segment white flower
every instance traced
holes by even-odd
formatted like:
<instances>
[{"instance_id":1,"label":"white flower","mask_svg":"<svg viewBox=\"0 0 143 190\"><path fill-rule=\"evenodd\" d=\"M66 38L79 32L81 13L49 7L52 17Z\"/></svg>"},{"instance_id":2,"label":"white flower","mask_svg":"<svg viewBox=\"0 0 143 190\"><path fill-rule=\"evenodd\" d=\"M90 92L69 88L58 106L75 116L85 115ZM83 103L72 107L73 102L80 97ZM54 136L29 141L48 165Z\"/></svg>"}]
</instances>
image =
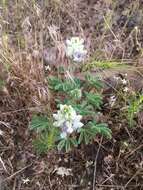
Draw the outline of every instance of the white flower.
<instances>
[{"instance_id":1,"label":"white flower","mask_svg":"<svg viewBox=\"0 0 143 190\"><path fill-rule=\"evenodd\" d=\"M126 77L129 75L126 73L123 75Z\"/></svg>"},{"instance_id":2,"label":"white flower","mask_svg":"<svg viewBox=\"0 0 143 190\"><path fill-rule=\"evenodd\" d=\"M1 129L0 131L0 136L3 136L4 134L4 133Z\"/></svg>"},{"instance_id":3,"label":"white flower","mask_svg":"<svg viewBox=\"0 0 143 190\"><path fill-rule=\"evenodd\" d=\"M111 96L109 102L110 106L113 107L117 99L115 96Z\"/></svg>"},{"instance_id":4,"label":"white flower","mask_svg":"<svg viewBox=\"0 0 143 190\"><path fill-rule=\"evenodd\" d=\"M45 67L46 72L47 71L51 71L51 69L49 65L48 65L46 66Z\"/></svg>"},{"instance_id":5,"label":"white flower","mask_svg":"<svg viewBox=\"0 0 143 190\"><path fill-rule=\"evenodd\" d=\"M84 49L84 40L79 38L80 37L71 37L70 41L69 39L66 40L66 44L69 48L72 47L70 48L75 49L79 48L80 50Z\"/></svg>"},{"instance_id":6,"label":"white flower","mask_svg":"<svg viewBox=\"0 0 143 190\"><path fill-rule=\"evenodd\" d=\"M127 80L126 79L122 79L122 84L127 84Z\"/></svg>"},{"instance_id":7,"label":"white flower","mask_svg":"<svg viewBox=\"0 0 143 190\"><path fill-rule=\"evenodd\" d=\"M25 178L27 179L22 179L23 183L24 184L28 184L30 182L29 178Z\"/></svg>"},{"instance_id":8,"label":"white flower","mask_svg":"<svg viewBox=\"0 0 143 190\"><path fill-rule=\"evenodd\" d=\"M128 92L129 90L128 86L127 88L126 86L123 90L124 92Z\"/></svg>"},{"instance_id":9,"label":"white flower","mask_svg":"<svg viewBox=\"0 0 143 190\"><path fill-rule=\"evenodd\" d=\"M55 126L60 128L61 130L61 138L66 138L67 136L83 126L83 123L79 121L83 118L82 117L81 115L77 115L75 110L74 110L72 106L68 105L60 105L60 109L61 110L57 111L57 114L53 114L54 119L57 120L52 124Z\"/></svg>"},{"instance_id":10,"label":"white flower","mask_svg":"<svg viewBox=\"0 0 143 190\"><path fill-rule=\"evenodd\" d=\"M75 129L75 130L82 127L83 125L83 123L79 121L83 118L82 117L81 115L76 115L73 121L73 129Z\"/></svg>"},{"instance_id":11,"label":"white flower","mask_svg":"<svg viewBox=\"0 0 143 190\"><path fill-rule=\"evenodd\" d=\"M116 76L112 77L117 81L121 78L117 76Z\"/></svg>"},{"instance_id":12,"label":"white flower","mask_svg":"<svg viewBox=\"0 0 143 190\"><path fill-rule=\"evenodd\" d=\"M84 60L87 53L87 51L85 50L80 50L82 51L78 51L73 54L73 61L78 62L80 62Z\"/></svg>"},{"instance_id":13,"label":"white flower","mask_svg":"<svg viewBox=\"0 0 143 190\"><path fill-rule=\"evenodd\" d=\"M62 167L58 167L60 168L57 168L53 171L56 171L57 174L63 177L66 176L72 175L72 170L68 168Z\"/></svg>"},{"instance_id":14,"label":"white flower","mask_svg":"<svg viewBox=\"0 0 143 190\"><path fill-rule=\"evenodd\" d=\"M84 40L79 38L80 37L73 37L69 40L70 39L66 40L66 52L67 56L74 60L76 62L80 62L84 60L87 53L87 52L84 48Z\"/></svg>"}]
</instances>

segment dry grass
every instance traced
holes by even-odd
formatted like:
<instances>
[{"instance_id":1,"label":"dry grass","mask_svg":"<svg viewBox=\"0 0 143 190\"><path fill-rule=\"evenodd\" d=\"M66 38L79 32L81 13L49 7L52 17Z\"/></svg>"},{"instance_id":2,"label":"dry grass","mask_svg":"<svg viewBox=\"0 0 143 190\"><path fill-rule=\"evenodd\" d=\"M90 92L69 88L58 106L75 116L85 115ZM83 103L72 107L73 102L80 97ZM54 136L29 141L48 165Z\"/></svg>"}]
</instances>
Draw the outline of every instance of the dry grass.
<instances>
[{"instance_id":1,"label":"dry grass","mask_svg":"<svg viewBox=\"0 0 143 190\"><path fill-rule=\"evenodd\" d=\"M54 65L66 65L68 62L65 57L64 46L65 39L71 36L80 36L84 38L86 42L86 46L89 51L89 57L96 60L117 60L122 62L126 61L131 65L142 65L143 60L142 55L142 49L143 41L142 37L143 25L142 12L143 14L142 4L140 0L130 1L126 0L122 1L104 0L95 1L81 0L23 0L19 1L15 0L2 0L0 3L0 130L4 131L4 136L0 136L0 190L2 187L1 182L4 178L6 182L5 190L30 190L39 189L43 190L52 189L50 190L90 189L93 175L93 165L86 167L87 163L95 160L99 139L92 145L80 147L80 149L67 155L52 152L42 156L38 156L34 151L32 144L33 135L27 129L28 123L33 112L44 112L50 101L50 93L47 85L45 67L48 63L51 67ZM98 188L103 190L116 189L140 190L143 186L141 183L142 167L142 135L142 125L141 121L142 113L139 115L141 124L135 129L128 131L125 120L119 116L118 110L111 110L105 108L105 115L102 119L109 123L114 132L112 141L103 142L100 149L96 164ZM63 179L55 174L55 166L71 167L74 175ZM141 85L138 90L142 88L142 76L135 79L135 75L132 76L129 69L131 80L135 81L136 88L139 80ZM108 75L113 76L113 70L107 72L101 71L100 76ZM21 181L28 177L31 182L27 185ZM115 71L116 75L120 71Z\"/></svg>"}]
</instances>

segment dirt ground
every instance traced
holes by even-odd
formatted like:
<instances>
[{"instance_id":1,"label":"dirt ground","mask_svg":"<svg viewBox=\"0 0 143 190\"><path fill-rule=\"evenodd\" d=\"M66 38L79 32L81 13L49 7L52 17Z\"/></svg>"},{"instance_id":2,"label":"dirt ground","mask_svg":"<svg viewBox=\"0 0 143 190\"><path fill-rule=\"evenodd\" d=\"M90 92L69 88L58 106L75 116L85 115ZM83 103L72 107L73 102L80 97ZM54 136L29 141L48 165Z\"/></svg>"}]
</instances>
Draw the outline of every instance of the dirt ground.
<instances>
[{"instance_id":1,"label":"dirt ground","mask_svg":"<svg viewBox=\"0 0 143 190\"><path fill-rule=\"evenodd\" d=\"M4 135L0 135L0 190L143 190L143 111L139 112L136 119L136 126L132 128L128 128L128 124L126 118L121 115L122 111L122 103L112 109L108 105L108 98L109 94L114 94L112 78L108 76L105 80L109 85L104 91L104 103L102 107L102 115L100 120L108 124L112 131L113 136L110 141L98 136L92 144L81 146L68 153L54 151L50 151L45 154L40 155L36 153L32 142L36 134L28 130L28 125L33 113L38 112L43 112L43 106L48 103L49 99L48 90L45 83L46 75L43 70L43 63L50 66L64 62L62 55L62 45L65 39L72 36L80 36L85 39L88 52L88 57L96 58L96 60L116 60L127 63L140 71L140 75L135 75L129 70L124 73L128 72L128 79L136 92L141 92L143 88L142 68L143 60L142 50L143 44L143 0L83 0L42 0L36 1L32 0L20 1L9 0L0 2L0 22L2 29L0 32L0 39L3 34L4 53L2 54L0 49L0 78L6 81L5 87L0 90L0 129L4 131ZM63 176L58 174L58 169L63 167L69 169L68 175ZM11 69L10 73L2 67L3 63L12 63ZM118 70L118 74L123 73Z\"/></svg>"}]
</instances>

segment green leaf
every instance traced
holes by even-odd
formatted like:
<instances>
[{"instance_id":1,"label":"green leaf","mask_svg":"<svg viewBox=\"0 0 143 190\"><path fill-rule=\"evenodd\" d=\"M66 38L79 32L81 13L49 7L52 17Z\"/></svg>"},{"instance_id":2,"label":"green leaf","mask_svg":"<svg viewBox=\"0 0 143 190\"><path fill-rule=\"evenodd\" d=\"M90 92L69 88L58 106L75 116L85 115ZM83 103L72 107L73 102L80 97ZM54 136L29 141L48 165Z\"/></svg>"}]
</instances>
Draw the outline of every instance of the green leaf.
<instances>
[{"instance_id":1,"label":"green leaf","mask_svg":"<svg viewBox=\"0 0 143 190\"><path fill-rule=\"evenodd\" d=\"M99 94L85 93L87 101L87 102L91 104L97 108L100 109L100 107L102 103L102 98L100 94Z\"/></svg>"},{"instance_id":2,"label":"green leaf","mask_svg":"<svg viewBox=\"0 0 143 190\"><path fill-rule=\"evenodd\" d=\"M5 85L5 81L0 79L0 91Z\"/></svg>"},{"instance_id":3,"label":"green leaf","mask_svg":"<svg viewBox=\"0 0 143 190\"><path fill-rule=\"evenodd\" d=\"M65 146L66 141L65 143L65 141L67 140L63 139L58 143L57 147L59 151L60 150L61 151Z\"/></svg>"},{"instance_id":4,"label":"green leaf","mask_svg":"<svg viewBox=\"0 0 143 190\"><path fill-rule=\"evenodd\" d=\"M57 91L62 91L63 89L63 85L61 84L57 84L56 86L55 84L54 90Z\"/></svg>"},{"instance_id":5,"label":"green leaf","mask_svg":"<svg viewBox=\"0 0 143 190\"><path fill-rule=\"evenodd\" d=\"M67 152L69 152L70 151L72 147L77 147L78 143L76 140L77 139L71 138L68 138L60 140L59 144L57 146L58 150L66 149L64 150Z\"/></svg>"},{"instance_id":6,"label":"green leaf","mask_svg":"<svg viewBox=\"0 0 143 190\"><path fill-rule=\"evenodd\" d=\"M29 128L32 130L37 130L39 132L43 132L41 131L45 130L49 128L49 122L47 118L46 117L38 116L33 116L33 117L30 123Z\"/></svg>"},{"instance_id":7,"label":"green leaf","mask_svg":"<svg viewBox=\"0 0 143 190\"><path fill-rule=\"evenodd\" d=\"M88 84L92 87L99 89L103 88L103 84L99 78L95 78L94 76L88 74L88 75L85 76L85 77L87 84Z\"/></svg>"},{"instance_id":8,"label":"green leaf","mask_svg":"<svg viewBox=\"0 0 143 190\"><path fill-rule=\"evenodd\" d=\"M39 154L46 153L48 149L48 145L46 141L47 136L45 135L41 135L39 138L33 141L33 144L35 148L37 153Z\"/></svg>"},{"instance_id":9,"label":"green leaf","mask_svg":"<svg viewBox=\"0 0 143 190\"><path fill-rule=\"evenodd\" d=\"M90 128L91 127L88 127L80 129L80 134L78 140L78 144L82 144L80 143L82 142L86 144L88 144L93 137L93 134Z\"/></svg>"},{"instance_id":10,"label":"green leaf","mask_svg":"<svg viewBox=\"0 0 143 190\"><path fill-rule=\"evenodd\" d=\"M128 108L127 119L128 119L129 127L133 127L135 124L136 123L135 120L134 120L137 114L140 110L142 108L143 96L142 94L137 97L136 96L132 98L134 99L130 100Z\"/></svg>"},{"instance_id":11,"label":"green leaf","mask_svg":"<svg viewBox=\"0 0 143 190\"><path fill-rule=\"evenodd\" d=\"M72 145L70 140L71 139L67 138L65 144L66 153L67 151L68 153L71 149L71 145Z\"/></svg>"},{"instance_id":12,"label":"green leaf","mask_svg":"<svg viewBox=\"0 0 143 190\"><path fill-rule=\"evenodd\" d=\"M79 100L82 96L82 91L81 90L76 88L76 89L71 90L69 93L69 94L71 97L71 98Z\"/></svg>"},{"instance_id":13,"label":"green leaf","mask_svg":"<svg viewBox=\"0 0 143 190\"><path fill-rule=\"evenodd\" d=\"M58 128L54 127L50 128L50 129L48 133L47 132L46 143L47 145L49 150L52 149L54 148L52 147L54 147L59 134L58 132L59 132Z\"/></svg>"},{"instance_id":14,"label":"green leaf","mask_svg":"<svg viewBox=\"0 0 143 190\"><path fill-rule=\"evenodd\" d=\"M76 139L71 138L71 144L75 147L79 146L78 145L78 143Z\"/></svg>"},{"instance_id":15,"label":"green leaf","mask_svg":"<svg viewBox=\"0 0 143 190\"><path fill-rule=\"evenodd\" d=\"M112 137L111 133L112 134L111 128L110 130L107 126L107 124L102 123L100 124L96 124L95 126L94 122L92 126L91 124L91 129L93 132L93 133L97 134L97 133L102 135L106 137L111 139Z\"/></svg>"},{"instance_id":16,"label":"green leaf","mask_svg":"<svg viewBox=\"0 0 143 190\"><path fill-rule=\"evenodd\" d=\"M49 88L56 91L62 90L63 86L62 88L62 80L56 77L52 77L48 78L48 80Z\"/></svg>"},{"instance_id":17,"label":"green leaf","mask_svg":"<svg viewBox=\"0 0 143 190\"><path fill-rule=\"evenodd\" d=\"M81 130L80 133L78 140L78 144L82 144L81 143L84 139L84 131Z\"/></svg>"}]
</instances>

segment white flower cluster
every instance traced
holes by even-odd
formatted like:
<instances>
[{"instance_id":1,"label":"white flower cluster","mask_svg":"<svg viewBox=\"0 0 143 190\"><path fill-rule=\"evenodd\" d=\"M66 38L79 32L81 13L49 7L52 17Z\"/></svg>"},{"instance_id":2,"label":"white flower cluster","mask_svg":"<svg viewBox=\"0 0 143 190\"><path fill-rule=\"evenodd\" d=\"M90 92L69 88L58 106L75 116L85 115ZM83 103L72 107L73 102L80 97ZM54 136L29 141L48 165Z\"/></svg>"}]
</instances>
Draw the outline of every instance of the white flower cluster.
<instances>
[{"instance_id":1,"label":"white flower cluster","mask_svg":"<svg viewBox=\"0 0 143 190\"><path fill-rule=\"evenodd\" d=\"M66 53L69 58L74 59L72 60L76 62L80 62L84 61L85 57L86 57L87 51L84 46L84 40L79 38L80 37L73 37L69 40L68 38L66 41Z\"/></svg>"},{"instance_id":2,"label":"white flower cluster","mask_svg":"<svg viewBox=\"0 0 143 190\"><path fill-rule=\"evenodd\" d=\"M114 95L110 97L109 103L111 107L113 107L117 99L116 96L115 97Z\"/></svg>"},{"instance_id":3,"label":"white flower cluster","mask_svg":"<svg viewBox=\"0 0 143 190\"><path fill-rule=\"evenodd\" d=\"M80 120L82 119L82 116L81 115L77 115L75 110L74 110L72 106L68 105L60 105L60 109L61 110L57 111L57 114L53 114L53 116L56 121L54 122L54 126L59 127L60 127L61 131L61 138L65 138L70 134L83 126L83 124Z\"/></svg>"}]
</instances>

